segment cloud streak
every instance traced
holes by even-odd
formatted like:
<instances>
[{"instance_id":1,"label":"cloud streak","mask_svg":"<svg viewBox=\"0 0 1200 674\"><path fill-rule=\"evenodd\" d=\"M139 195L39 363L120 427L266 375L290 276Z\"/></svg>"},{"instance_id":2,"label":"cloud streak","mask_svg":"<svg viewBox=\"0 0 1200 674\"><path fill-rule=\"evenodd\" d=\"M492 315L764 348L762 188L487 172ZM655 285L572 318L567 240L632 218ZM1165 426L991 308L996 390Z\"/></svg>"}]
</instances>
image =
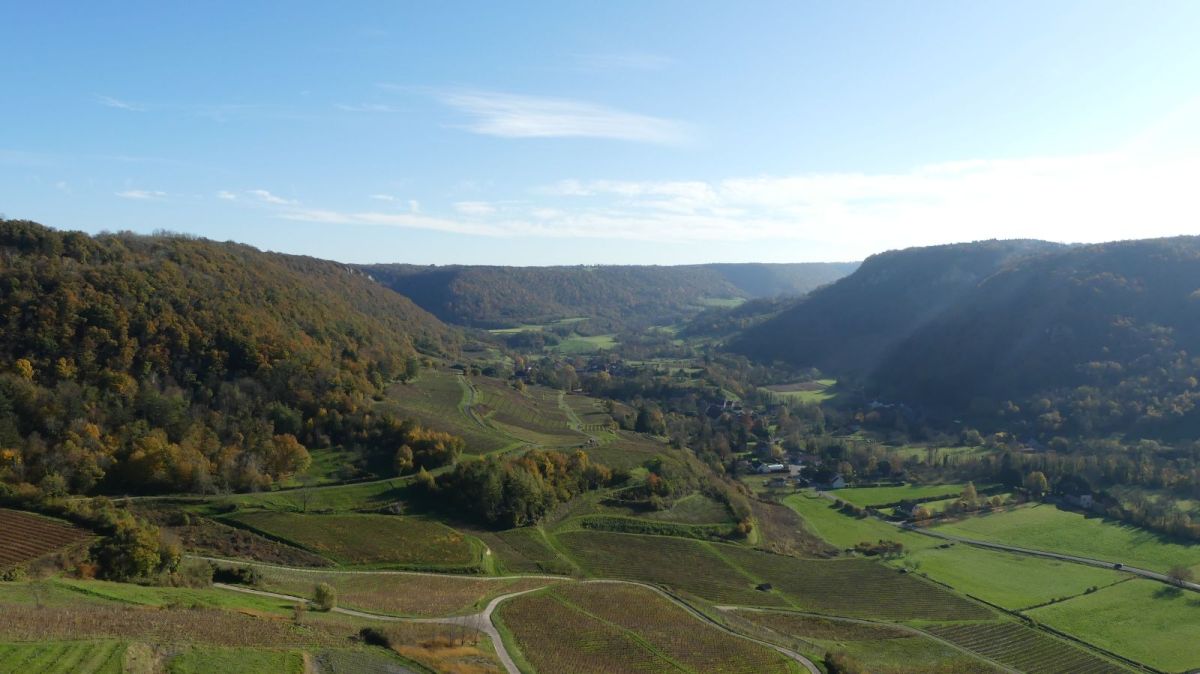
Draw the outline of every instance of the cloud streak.
<instances>
[{"instance_id":1,"label":"cloud streak","mask_svg":"<svg viewBox=\"0 0 1200 674\"><path fill-rule=\"evenodd\" d=\"M899 173L818 173L787 176L738 177L715 181L565 181L537 188L517 199L453 202L443 214L352 212L291 207L282 209L279 217L300 221L394 227L493 237L538 237L680 243L761 242L765 245L801 242L817 244L833 259L854 259L882 249L993 238L1035 238L1076 242L1088 242L1194 233L1200 214L1192 177L1200 173L1200 156L1156 158L1120 153L1065 157L959 161L918 166Z\"/></svg>"},{"instance_id":2,"label":"cloud streak","mask_svg":"<svg viewBox=\"0 0 1200 674\"><path fill-rule=\"evenodd\" d=\"M134 189L114 193L117 196L125 199L136 200L160 200L167 197L167 193L161 191Z\"/></svg>"},{"instance_id":3,"label":"cloud streak","mask_svg":"<svg viewBox=\"0 0 1200 674\"><path fill-rule=\"evenodd\" d=\"M691 135L686 125L678 121L628 112L588 102L569 99L529 96L481 90L457 90L438 93L438 100L471 118L463 128L478 134L507 138L597 138L659 144L678 144L687 142Z\"/></svg>"},{"instance_id":4,"label":"cloud streak","mask_svg":"<svg viewBox=\"0 0 1200 674\"><path fill-rule=\"evenodd\" d=\"M273 194L267 190L261 189L246 190L246 193L251 196L262 202L274 205L296 205L300 202L283 198Z\"/></svg>"},{"instance_id":5,"label":"cloud streak","mask_svg":"<svg viewBox=\"0 0 1200 674\"><path fill-rule=\"evenodd\" d=\"M141 105L121 100L110 96L103 95L99 95L95 98L102 106L128 111L140 112L145 111L145 107Z\"/></svg>"}]
</instances>

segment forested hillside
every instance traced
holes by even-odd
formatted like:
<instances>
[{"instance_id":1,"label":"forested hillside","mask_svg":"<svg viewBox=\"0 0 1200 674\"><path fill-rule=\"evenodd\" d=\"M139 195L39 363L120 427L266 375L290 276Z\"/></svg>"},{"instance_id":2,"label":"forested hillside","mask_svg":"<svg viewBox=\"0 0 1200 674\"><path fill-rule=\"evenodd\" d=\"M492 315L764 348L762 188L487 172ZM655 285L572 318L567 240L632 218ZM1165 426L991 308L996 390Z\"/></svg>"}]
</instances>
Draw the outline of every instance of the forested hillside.
<instances>
[{"instance_id":1,"label":"forested hillside","mask_svg":"<svg viewBox=\"0 0 1200 674\"><path fill-rule=\"evenodd\" d=\"M585 317L601 320L606 330L664 324L696 314L709 304L780 295L800 295L844 276L854 270L856 263L805 263L801 264L720 264L665 267L655 266L586 266L562 267L422 266L397 264L371 265L360 267L378 281L408 297L444 321L477 327L493 328L550 322L566 318Z\"/></svg>"},{"instance_id":2,"label":"forested hillside","mask_svg":"<svg viewBox=\"0 0 1200 674\"><path fill-rule=\"evenodd\" d=\"M1032 242L991 242L906 250L871 257L855 274L800 301L734 339L730 347L757 359L820 367L827 374L855 380L868 395L910 405L923 414L966 418L989 427L1004 427L1038 437L1103 435L1121 431L1129 436L1180 437L1200 429L1197 382L1200 377L1200 238L1187 237L1068 247Z\"/></svg>"},{"instance_id":3,"label":"forested hillside","mask_svg":"<svg viewBox=\"0 0 1200 674\"><path fill-rule=\"evenodd\" d=\"M796 366L813 366L833 372L866 374L873 371L885 352L973 291L980 282L1016 259L1055 249L1055 243L1020 241L991 241L891 251L870 257L852 274L798 301L770 320L756 324L730 343L730 349L764 362L781 361Z\"/></svg>"},{"instance_id":4,"label":"forested hillside","mask_svg":"<svg viewBox=\"0 0 1200 674\"><path fill-rule=\"evenodd\" d=\"M404 373L418 352L454 352L457 334L407 299L375 283L353 267L313 259L265 253L246 246L169 235L148 237L120 234L92 237L76 232L58 232L26 221L0 221L0 480L39 484L46 493L110 488L211 490L256 488L306 467L309 447L367 445L389 432L396 422L371 417L368 405L390 380Z\"/></svg>"},{"instance_id":5,"label":"forested hillside","mask_svg":"<svg viewBox=\"0 0 1200 674\"><path fill-rule=\"evenodd\" d=\"M1158 435L1193 434L1200 419L1195 405L1200 396L1200 237L1121 242L1073 248L1025 260L991 276L964 298L897 344L872 377L882 392L948 411L1021 418L1037 433L1070 435L1117 432Z\"/></svg>"}]
</instances>

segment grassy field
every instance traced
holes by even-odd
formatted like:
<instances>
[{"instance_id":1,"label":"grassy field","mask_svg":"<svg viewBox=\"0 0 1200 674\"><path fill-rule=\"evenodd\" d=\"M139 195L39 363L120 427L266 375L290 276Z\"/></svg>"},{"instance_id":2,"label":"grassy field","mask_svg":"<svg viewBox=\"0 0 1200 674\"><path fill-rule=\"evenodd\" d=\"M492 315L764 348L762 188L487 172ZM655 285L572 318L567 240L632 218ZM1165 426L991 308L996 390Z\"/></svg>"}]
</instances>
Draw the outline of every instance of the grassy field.
<instances>
[{"instance_id":1,"label":"grassy field","mask_svg":"<svg viewBox=\"0 0 1200 674\"><path fill-rule=\"evenodd\" d=\"M0 545L0 570L25 563L87 540L92 534L66 522L30 513L0 508L0 531L5 536Z\"/></svg>"},{"instance_id":2,"label":"grassy field","mask_svg":"<svg viewBox=\"0 0 1200 674\"><path fill-rule=\"evenodd\" d=\"M1015 610L1042 604L1055 599L1081 594L1092 587L1104 587L1125 578L1124 574L1115 571L1048 559L981 549L963 544L956 544L947 548L935 547L912 552L898 563L909 567L957 590L1011 610Z\"/></svg>"},{"instance_id":3,"label":"grassy field","mask_svg":"<svg viewBox=\"0 0 1200 674\"><path fill-rule=\"evenodd\" d=\"M974 623L929 627L927 631L962 647L1028 674L1118 674L1129 671L1126 668L1063 640L1014 622L997 623Z\"/></svg>"},{"instance_id":4,"label":"grassy field","mask_svg":"<svg viewBox=\"0 0 1200 674\"><path fill-rule=\"evenodd\" d=\"M759 582L767 582L790 603L798 608L847 616L892 620L986 620L995 616L991 609L962 598L935 585L874 561L865 559L819 560L806 560L725 545L712 545L713 550Z\"/></svg>"},{"instance_id":5,"label":"grassy field","mask_svg":"<svg viewBox=\"0 0 1200 674\"><path fill-rule=\"evenodd\" d=\"M731 604L778 606L786 604L783 598L776 594L756 591L754 582L713 552L708 544L688 539L586 531L559 533L555 537L580 567L593 577L638 580L663 585L713 601Z\"/></svg>"},{"instance_id":6,"label":"grassy field","mask_svg":"<svg viewBox=\"0 0 1200 674\"><path fill-rule=\"evenodd\" d=\"M558 581L540 578L506 578L390 573L386 572L364 573L313 572L259 567L262 589L310 598L317 583L328 583L337 590L339 605L370 612L403 616L434 617L475 613L482 609L491 598L503 594L541 587Z\"/></svg>"},{"instance_id":7,"label":"grassy field","mask_svg":"<svg viewBox=\"0 0 1200 674\"><path fill-rule=\"evenodd\" d=\"M1169 587L1153 581L1138 579L1122 583L1085 595L1027 612L1037 621L1134 660L1168 671L1182 671L1200 667L1200 595Z\"/></svg>"},{"instance_id":8,"label":"grassy field","mask_svg":"<svg viewBox=\"0 0 1200 674\"><path fill-rule=\"evenodd\" d=\"M993 666L928 637L885 625L843 621L787 612L738 610L733 615L774 633L772 641L785 644L818 660L830 652L846 653L873 674L989 674L1000 671Z\"/></svg>"},{"instance_id":9,"label":"grassy field","mask_svg":"<svg viewBox=\"0 0 1200 674\"><path fill-rule=\"evenodd\" d=\"M725 674L762 674L798 672L796 664L768 648L729 635L708 625L654 592L643 588L604 584L576 584L514 599L501 607L499 614L504 626L535 671L541 674L564 672L610 674L665 671Z\"/></svg>"},{"instance_id":10,"label":"grassy field","mask_svg":"<svg viewBox=\"0 0 1200 674\"><path fill-rule=\"evenodd\" d=\"M617 343L615 334L584 336L574 334L563 339L548 350L567 355L588 354L611 349L615 347Z\"/></svg>"},{"instance_id":11,"label":"grassy field","mask_svg":"<svg viewBox=\"0 0 1200 674\"><path fill-rule=\"evenodd\" d=\"M810 404L820 404L833 398L837 395L832 389L837 384L836 380L830 379L824 379L796 383L768 386L764 388L780 398L788 399Z\"/></svg>"},{"instance_id":12,"label":"grassy field","mask_svg":"<svg viewBox=\"0 0 1200 674\"><path fill-rule=\"evenodd\" d=\"M23 674L34 672L41 674L122 674L125 651L125 645L116 641L68 641L63 642L27 643L0 643L0 674Z\"/></svg>"},{"instance_id":13,"label":"grassy field","mask_svg":"<svg viewBox=\"0 0 1200 674\"><path fill-rule=\"evenodd\" d=\"M946 497L955 497L961 494L965 485L959 482L958 484L922 485L916 485L912 484L900 486L849 488L838 490L832 493L838 498L862 507L891 505L906 500L922 500Z\"/></svg>"},{"instance_id":14,"label":"grassy field","mask_svg":"<svg viewBox=\"0 0 1200 674\"><path fill-rule=\"evenodd\" d=\"M1079 513L1060 510L1048 504L972 517L935 527L941 533L1035 549L1093 558L1164 572L1176 564L1200 569L1200 546L1175 543L1147 531L1094 517L1089 518Z\"/></svg>"},{"instance_id":15,"label":"grassy field","mask_svg":"<svg viewBox=\"0 0 1200 674\"><path fill-rule=\"evenodd\" d=\"M412 418L424 426L462 437L466 444L466 452L474 454L483 454L512 446L515 440L504 433L482 425L469 415L468 406L471 394L467 384L460 375L450 370L427 369L422 371L416 381L408 384L397 384L388 389L388 398L379 405L404 418Z\"/></svg>"},{"instance_id":16,"label":"grassy field","mask_svg":"<svg viewBox=\"0 0 1200 674\"><path fill-rule=\"evenodd\" d=\"M634 433L622 431L617 433L615 439L603 445L588 447L585 450L592 459L612 468L628 470L642 466L648 461L668 451L668 446L664 443L655 439Z\"/></svg>"},{"instance_id":17,"label":"grassy field","mask_svg":"<svg viewBox=\"0 0 1200 674\"><path fill-rule=\"evenodd\" d=\"M848 549L861 542L873 542L883 539L901 542L907 550L916 550L935 546L939 543L933 538L905 531L874 518L859 519L842 513L832 507L833 503L827 499L804 492L785 497L782 502L800 515L815 534L839 549Z\"/></svg>"},{"instance_id":18,"label":"grassy field","mask_svg":"<svg viewBox=\"0 0 1200 674\"><path fill-rule=\"evenodd\" d=\"M231 522L296 545L346 565L383 566L428 569L443 568L477 568L481 565L482 543L438 522L410 517L363 514L329 515L309 515L282 512L260 511L236 514L226 519Z\"/></svg>"},{"instance_id":19,"label":"grassy field","mask_svg":"<svg viewBox=\"0 0 1200 674\"><path fill-rule=\"evenodd\" d=\"M702 494L696 493L677 500L667 510L650 512L644 516L648 519L675 523L700 525L709 524L727 524L733 522L732 515L724 504Z\"/></svg>"}]
</instances>

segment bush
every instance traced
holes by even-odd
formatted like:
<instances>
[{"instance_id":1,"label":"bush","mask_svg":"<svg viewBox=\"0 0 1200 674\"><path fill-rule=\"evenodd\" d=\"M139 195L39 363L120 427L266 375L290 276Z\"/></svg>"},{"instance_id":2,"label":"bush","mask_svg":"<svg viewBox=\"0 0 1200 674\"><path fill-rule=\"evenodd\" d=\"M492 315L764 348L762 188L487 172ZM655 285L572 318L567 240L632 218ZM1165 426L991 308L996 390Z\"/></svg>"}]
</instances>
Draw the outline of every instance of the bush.
<instances>
[{"instance_id":1,"label":"bush","mask_svg":"<svg viewBox=\"0 0 1200 674\"><path fill-rule=\"evenodd\" d=\"M253 567L219 567L214 570L212 578L213 581L227 584L231 584L255 586L259 584L261 577L258 571Z\"/></svg>"},{"instance_id":2,"label":"bush","mask_svg":"<svg viewBox=\"0 0 1200 674\"><path fill-rule=\"evenodd\" d=\"M325 611L331 611L336 607L337 603L336 591L332 586L327 583L320 583L315 587L313 604L320 610Z\"/></svg>"}]
</instances>

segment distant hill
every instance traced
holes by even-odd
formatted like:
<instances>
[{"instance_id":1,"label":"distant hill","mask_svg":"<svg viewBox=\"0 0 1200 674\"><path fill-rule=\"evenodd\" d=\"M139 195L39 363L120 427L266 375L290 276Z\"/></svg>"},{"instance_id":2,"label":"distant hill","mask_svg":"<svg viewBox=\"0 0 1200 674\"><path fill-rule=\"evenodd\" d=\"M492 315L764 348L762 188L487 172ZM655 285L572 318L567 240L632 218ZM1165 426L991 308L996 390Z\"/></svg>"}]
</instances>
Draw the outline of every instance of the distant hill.
<instances>
[{"instance_id":1,"label":"distant hill","mask_svg":"<svg viewBox=\"0 0 1200 674\"><path fill-rule=\"evenodd\" d=\"M797 301L771 318L748 329L728 345L730 349L764 362L781 361L792 365L848 373L871 373L888 350L974 290L981 281L1018 259L1059 248L1043 241L990 241L891 251L871 256L852 274Z\"/></svg>"},{"instance_id":2,"label":"distant hill","mask_svg":"<svg viewBox=\"0 0 1200 674\"><path fill-rule=\"evenodd\" d=\"M406 296L444 321L473 327L494 328L546 323L561 319L581 317L597 319L612 328L637 327L670 323L696 314L710 306L755 298L802 294L842 277L854 270L856 263L802 263L794 264L721 264L674 266L581 266L565 267L421 266L398 264L367 265L359 267L381 283Z\"/></svg>"},{"instance_id":3,"label":"distant hill","mask_svg":"<svg viewBox=\"0 0 1200 674\"><path fill-rule=\"evenodd\" d=\"M913 405L926 413L980 420L1006 418L1008 426L1044 436L1119 432L1131 435L1194 437L1200 424L1200 237L1183 237L1067 247L1034 242L989 242L908 250L872 257L854 274L747 330L731 347L761 360L777 359L855 376L869 394Z\"/></svg>"},{"instance_id":4,"label":"distant hill","mask_svg":"<svg viewBox=\"0 0 1200 674\"><path fill-rule=\"evenodd\" d=\"M371 401L417 352L456 352L458 333L403 297L376 284L359 270L333 262L261 252L251 247L179 236L89 235L56 231L26 221L0 221L0 449L17 448L24 459L7 466L0 460L0 478L38 482L54 476L73 490L88 490L102 480L134 488L169 487L178 489L251 488L284 474L306 456L293 441L310 448L368 442Z\"/></svg>"}]
</instances>

